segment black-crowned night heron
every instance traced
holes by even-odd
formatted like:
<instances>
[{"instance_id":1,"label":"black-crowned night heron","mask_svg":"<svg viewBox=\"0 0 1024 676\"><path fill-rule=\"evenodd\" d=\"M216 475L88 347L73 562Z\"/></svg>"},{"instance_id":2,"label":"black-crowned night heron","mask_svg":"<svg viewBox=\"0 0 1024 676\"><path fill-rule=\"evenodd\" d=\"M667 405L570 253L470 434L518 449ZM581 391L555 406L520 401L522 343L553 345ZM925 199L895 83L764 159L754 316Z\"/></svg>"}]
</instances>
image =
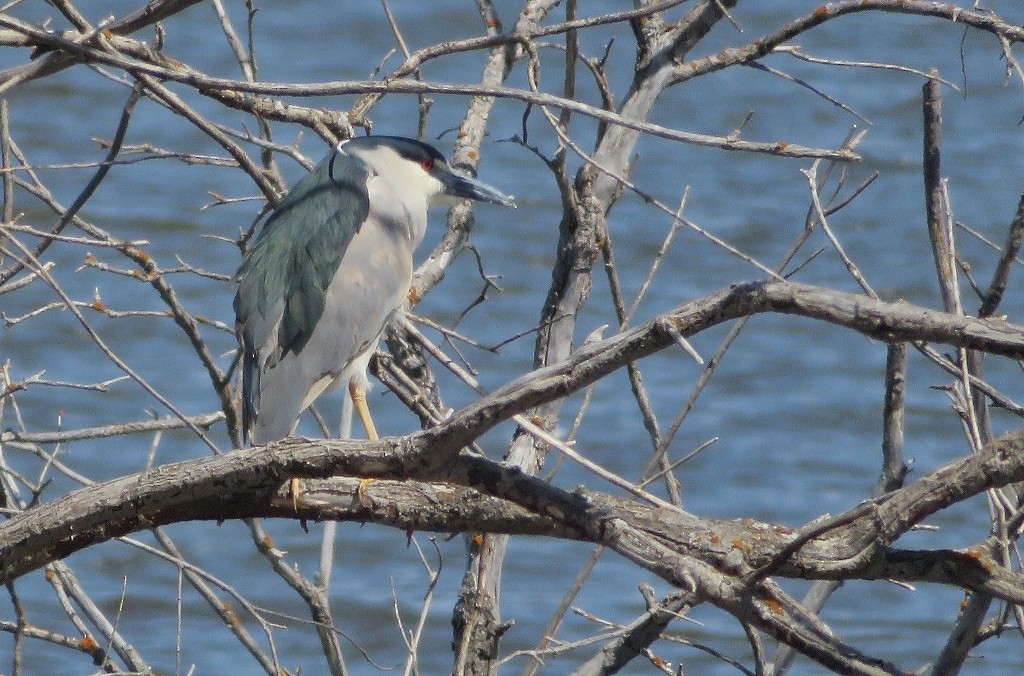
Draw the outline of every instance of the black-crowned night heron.
<instances>
[{"instance_id":1,"label":"black-crowned night heron","mask_svg":"<svg viewBox=\"0 0 1024 676\"><path fill-rule=\"evenodd\" d=\"M514 207L512 198L477 180L454 173L440 152L428 144L402 137L370 136L343 141L309 174L298 182L268 217L236 274L237 290L234 302L236 328L242 347L242 408L245 439L258 445L290 436L301 413L320 395L338 386L347 385L354 407L371 439L377 436L366 403L366 367L386 325L408 297L413 266L413 252L425 235L429 206L469 198Z\"/></svg>"}]
</instances>

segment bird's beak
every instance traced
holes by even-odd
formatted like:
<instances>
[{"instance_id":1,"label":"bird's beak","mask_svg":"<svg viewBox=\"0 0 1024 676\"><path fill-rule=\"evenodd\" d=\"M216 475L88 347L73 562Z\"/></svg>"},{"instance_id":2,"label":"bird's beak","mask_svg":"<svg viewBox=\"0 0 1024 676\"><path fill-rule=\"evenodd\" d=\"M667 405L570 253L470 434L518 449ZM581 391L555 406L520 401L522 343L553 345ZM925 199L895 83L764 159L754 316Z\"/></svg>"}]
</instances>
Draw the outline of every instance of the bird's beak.
<instances>
[{"instance_id":1,"label":"bird's beak","mask_svg":"<svg viewBox=\"0 0 1024 676\"><path fill-rule=\"evenodd\" d=\"M497 204L509 207L516 208L514 198L501 192L493 187L476 179L447 171L442 180L445 186L444 193L449 196L459 198L469 199Z\"/></svg>"}]
</instances>

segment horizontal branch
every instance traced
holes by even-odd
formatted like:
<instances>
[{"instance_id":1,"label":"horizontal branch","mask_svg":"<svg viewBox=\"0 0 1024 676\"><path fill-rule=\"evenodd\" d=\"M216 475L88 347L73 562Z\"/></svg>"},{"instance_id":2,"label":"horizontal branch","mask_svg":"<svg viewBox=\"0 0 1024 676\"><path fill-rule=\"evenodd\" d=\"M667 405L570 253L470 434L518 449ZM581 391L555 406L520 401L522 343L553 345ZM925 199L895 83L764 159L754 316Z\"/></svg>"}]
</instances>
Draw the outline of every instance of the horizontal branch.
<instances>
[{"instance_id":1,"label":"horizontal branch","mask_svg":"<svg viewBox=\"0 0 1024 676\"><path fill-rule=\"evenodd\" d=\"M513 469L476 456L461 456L443 472L459 484L382 479L366 482L346 476L305 482L297 508L286 488L291 467L316 465L324 476L339 464L354 468L349 456L361 456L366 470L355 475L380 473L381 458L407 452L430 456L433 448L421 434L372 442L290 440L286 444L177 463L82 489L18 515L0 525L0 582L5 582L90 545L143 529L184 521L257 517L374 522L408 531L486 532L557 537L601 543L676 585L687 586L677 559L687 556L734 575L763 566L792 543L801 531L749 519L723 520L700 518L590 491L568 492ZM958 550L917 551L889 550L886 545L934 512L991 488L1024 480L1024 431L993 443L982 452L959 459L880 500L833 519L838 525L809 541L776 569L778 575L804 579L886 579L953 584L972 590L984 590L1010 602L1024 603L1024 576L1000 567L981 545ZM911 514L893 528L891 514Z\"/></svg>"},{"instance_id":2,"label":"horizontal branch","mask_svg":"<svg viewBox=\"0 0 1024 676\"><path fill-rule=\"evenodd\" d=\"M334 81L306 84L254 82L213 77L190 68L179 61L174 68L127 56L112 49L103 49L69 39L0 15L0 26L25 34L36 44L75 55L84 61L115 67L137 76L146 75L191 86L202 92L228 92L241 93L280 97L317 97L353 94L427 94L496 97L575 112L602 121L659 137L690 144L739 151L763 153L788 157L817 158L848 162L860 160L860 156L848 149L819 149L783 141L753 142L731 137L713 136L682 131L638 120L575 100L551 94L501 86L488 86L395 79L360 81ZM0 74L0 89L24 76L19 70L13 69ZM139 42L128 41L129 46L139 47ZM243 101L235 100L232 105L240 107ZM114 47L123 37L109 43ZM170 60L161 58L163 65ZM106 39L98 34L95 39Z\"/></svg>"},{"instance_id":3,"label":"horizontal branch","mask_svg":"<svg viewBox=\"0 0 1024 676\"><path fill-rule=\"evenodd\" d=\"M539 515L525 508L503 499L486 495L472 488L448 483L379 479L368 481L350 477L333 477L329 479L303 481L299 503L283 489L277 493L261 517L296 518L321 521L329 520L379 524L407 531L482 533L499 533L553 537L584 541L585 535L556 519Z\"/></svg>"},{"instance_id":4,"label":"horizontal branch","mask_svg":"<svg viewBox=\"0 0 1024 676\"><path fill-rule=\"evenodd\" d=\"M190 422L197 427L205 430L225 419L225 414L219 411L192 417L185 421L175 418L161 418L135 422L119 423L103 426L47 432L24 432L13 430L0 431L0 443L22 442L27 443L63 443L87 439L107 438L129 434L157 432L188 427Z\"/></svg>"}]
</instances>

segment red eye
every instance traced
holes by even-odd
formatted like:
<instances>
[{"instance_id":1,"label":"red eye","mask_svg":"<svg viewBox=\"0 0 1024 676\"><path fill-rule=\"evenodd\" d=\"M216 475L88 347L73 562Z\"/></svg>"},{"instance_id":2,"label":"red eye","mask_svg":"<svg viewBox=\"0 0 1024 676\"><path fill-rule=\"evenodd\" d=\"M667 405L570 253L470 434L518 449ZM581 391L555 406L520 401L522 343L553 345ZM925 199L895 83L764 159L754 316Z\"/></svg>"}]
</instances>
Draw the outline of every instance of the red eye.
<instances>
[{"instance_id":1,"label":"red eye","mask_svg":"<svg viewBox=\"0 0 1024 676\"><path fill-rule=\"evenodd\" d=\"M428 172L432 170L434 166L434 160L431 158L422 159L420 163L423 169Z\"/></svg>"}]
</instances>

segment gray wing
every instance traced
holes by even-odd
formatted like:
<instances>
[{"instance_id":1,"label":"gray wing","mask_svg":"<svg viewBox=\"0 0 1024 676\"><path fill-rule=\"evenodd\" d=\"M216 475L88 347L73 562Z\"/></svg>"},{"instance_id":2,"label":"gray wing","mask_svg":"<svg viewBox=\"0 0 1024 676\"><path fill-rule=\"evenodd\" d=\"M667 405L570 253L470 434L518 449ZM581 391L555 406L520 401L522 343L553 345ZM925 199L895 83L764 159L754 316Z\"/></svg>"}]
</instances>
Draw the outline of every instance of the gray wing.
<instances>
[{"instance_id":1,"label":"gray wing","mask_svg":"<svg viewBox=\"0 0 1024 676\"><path fill-rule=\"evenodd\" d=\"M237 289L233 304L236 315L236 330L242 345L243 424L247 440L260 413L263 374L289 354L296 356L305 348L324 313L328 288L352 240L367 217L369 205L366 193L367 169L361 162L335 150L309 174L298 182L270 215L236 273ZM286 436L301 410L303 392L285 431L279 437Z\"/></svg>"}]
</instances>

